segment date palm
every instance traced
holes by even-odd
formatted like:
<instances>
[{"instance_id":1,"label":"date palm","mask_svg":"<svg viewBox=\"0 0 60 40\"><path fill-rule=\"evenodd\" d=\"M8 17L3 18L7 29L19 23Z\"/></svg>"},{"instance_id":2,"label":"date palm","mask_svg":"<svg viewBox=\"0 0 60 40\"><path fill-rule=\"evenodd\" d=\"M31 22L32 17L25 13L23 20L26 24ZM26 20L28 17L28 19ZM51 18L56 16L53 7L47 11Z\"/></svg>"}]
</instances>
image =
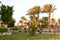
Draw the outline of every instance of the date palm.
<instances>
[{"instance_id":1,"label":"date palm","mask_svg":"<svg viewBox=\"0 0 60 40\"><path fill-rule=\"evenodd\" d=\"M37 23L36 16L35 17L36 13L38 17L37 18L39 18L40 8L40 6L34 6L34 7L28 10L28 14L30 17L30 22L31 20L30 24L32 31L31 29L31 34L29 35L34 35L35 34L35 30Z\"/></svg>"},{"instance_id":2,"label":"date palm","mask_svg":"<svg viewBox=\"0 0 60 40\"><path fill-rule=\"evenodd\" d=\"M50 21L51 13L55 10L56 10L55 6L54 6L51 4L47 4L43 6L42 14L43 13L48 13L48 17L49 27L50 25Z\"/></svg>"},{"instance_id":3,"label":"date palm","mask_svg":"<svg viewBox=\"0 0 60 40\"><path fill-rule=\"evenodd\" d=\"M39 18L39 14L41 10L40 7L41 6L34 6L34 7L28 10L28 14L29 16L33 16L34 19L35 17L35 21L38 22ZM35 16L36 14L37 16L38 17Z\"/></svg>"},{"instance_id":4,"label":"date palm","mask_svg":"<svg viewBox=\"0 0 60 40\"><path fill-rule=\"evenodd\" d=\"M34 6L34 7L28 10L28 15L33 15L34 17L37 13L37 15L39 19L40 7L41 6Z\"/></svg>"},{"instance_id":5,"label":"date palm","mask_svg":"<svg viewBox=\"0 0 60 40\"><path fill-rule=\"evenodd\" d=\"M33 9L35 9L35 15L36 13L39 19L39 14L41 10L40 7L41 6L34 6Z\"/></svg>"},{"instance_id":6,"label":"date palm","mask_svg":"<svg viewBox=\"0 0 60 40\"><path fill-rule=\"evenodd\" d=\"M48 26L48 17L43 17L42 20L42 27L44 27L44 28Z\"/></svg>"},{"instance_id":7,"label":"date palm","mask_svg":"<svg viewBox=\"0 0 60 40\"><path fill-rule=\"evenodd\" d=\"M55 19L53 17L51 20L52 25L54 26L56 23Z\"/></svg>"},{"instance_id":8,"label":"date palm","mask_svg":"<svg viewBox=\"0 0 60 40\"><path fill-rule=\"evenodd\" d=\"M60 25L60 18L58 18L58 22Z\"/></svg>"},{"instance_id":9,"label":"date palm","mask_svg":"<svg viewBox=\"0 0 60 40\"><path fill-rule=\"evenodd\" d=\"M57 22L57 26L60 27L60 19L59 17L57 21L59 22Z\"/></svg>"},{"instance_id":10,"label":"date palm","mask_svg":"<svg viewBox=\"0 0 60 40\"><path fill-rule=\"evenodd\" d=\"M39 20L40 15L39 17L39 15L41 11L41 10L40 6L34 6L34 7L28 10L28 14L35 17L36 21L36 22L40 23L38 22ZM35 16L36 14L37 16L38 17Z\"/></svg>"},{"instance_id":11,"label":"date palm","mask_svg":"<svg viewBox=\"0 0 60 40\"><path fill-rule=\"evenodd\" d=\"M20 18L26 22L27 19L23 16Z\"/></svg>"}]
</instances>

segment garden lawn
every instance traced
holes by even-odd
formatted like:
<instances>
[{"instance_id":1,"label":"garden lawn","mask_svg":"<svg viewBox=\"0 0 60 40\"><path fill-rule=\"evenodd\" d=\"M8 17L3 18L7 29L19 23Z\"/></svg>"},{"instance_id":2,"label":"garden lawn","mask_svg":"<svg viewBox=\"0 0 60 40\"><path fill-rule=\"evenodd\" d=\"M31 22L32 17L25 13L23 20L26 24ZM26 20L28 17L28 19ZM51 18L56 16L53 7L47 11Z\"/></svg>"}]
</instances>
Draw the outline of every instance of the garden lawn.
<instances>
[{"instance_id":1,"label":"garden lawn","mask_svg":"<svg viewBox=\"0 0 60 40\"><path fill-rule=\"evenodd\" d=\"M60 38L60 34L41 34L39 33L34 36L31 37L31 35L30 37L28 33L20 32L13 32L13 34L11 35L0 35L0 40L43 40L41 39L45 40L49 40L50 38L50 40L54 39L55 40L55 39L59 40Z\"/></svg>"}]
</instances>

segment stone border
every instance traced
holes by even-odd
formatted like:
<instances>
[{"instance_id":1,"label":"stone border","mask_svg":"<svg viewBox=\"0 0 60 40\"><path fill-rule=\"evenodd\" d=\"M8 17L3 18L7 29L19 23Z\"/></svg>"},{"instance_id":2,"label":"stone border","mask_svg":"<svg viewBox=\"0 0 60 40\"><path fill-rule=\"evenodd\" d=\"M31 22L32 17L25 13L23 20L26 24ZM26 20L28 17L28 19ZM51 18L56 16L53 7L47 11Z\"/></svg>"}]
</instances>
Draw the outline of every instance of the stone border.
<instances>
[{"instance_id":1,"label":"stone border","mask_svg":"<svg viewBox=\"0 0 60 40\"><path fill-rule=\"evenodd\" d=\"M13 33L11 32L3 32L5 33L0 33L0 35L11 35Z\"/></svg>"}]
</instances>

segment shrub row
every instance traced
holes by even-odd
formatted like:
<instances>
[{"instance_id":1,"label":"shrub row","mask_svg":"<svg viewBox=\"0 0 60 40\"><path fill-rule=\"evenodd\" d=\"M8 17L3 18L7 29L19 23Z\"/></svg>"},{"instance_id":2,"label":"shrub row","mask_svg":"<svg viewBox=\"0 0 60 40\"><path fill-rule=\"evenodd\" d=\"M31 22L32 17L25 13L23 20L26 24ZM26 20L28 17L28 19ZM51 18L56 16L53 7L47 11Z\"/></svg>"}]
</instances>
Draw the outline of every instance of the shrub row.
<instances>
[{"instance_id":1,"label":"shrub row","mask_svg":"<svg viewBox=\"0 0 60 40\"><path fill-rule=\"evenodd\" d=\"M8 29L4 27L0 27L0 33L7 32L8 30Z\"/></svg>"},{"instance_id":2,"label":"shrub row","mask_svg":"<svg viewBox=\"0 0 60 40\"><path fill-rule=\"evenodd\" d=\"M13 27L12 30L18 30L18 28L17 27Z\"/></svg>"}]
</instances>

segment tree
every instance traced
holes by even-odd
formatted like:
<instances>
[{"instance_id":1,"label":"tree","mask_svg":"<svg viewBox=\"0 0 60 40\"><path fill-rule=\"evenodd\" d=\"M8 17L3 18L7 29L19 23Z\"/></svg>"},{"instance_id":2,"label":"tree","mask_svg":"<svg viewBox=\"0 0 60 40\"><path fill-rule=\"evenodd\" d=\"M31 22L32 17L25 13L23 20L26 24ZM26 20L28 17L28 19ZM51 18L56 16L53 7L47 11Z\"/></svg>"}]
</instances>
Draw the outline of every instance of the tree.
<instances>
[{"instance_id":1,"label":"tree","mask_svg":"<svg viewBox=\"0 0 60 40\"><path fill-rule=\"evenodd\" d=\"M18 26L22 27L23 26L22 23L23 25L23 20L21 20L19 21L20 25Z\"/></svg>"},{"instance_id":2,"label":"tree","mask_svg":"<svg viewBox=\"0 0 60 40\"><path fill-rule=\"evenodd\" d=\"M60 18L58 18L58 22L60 25Z\"/></svg>"},{"instance_id":3,"label":"tree","mask_svg":"<svg viewBox=\"0 0 60 40\"><path fill-rule=\"evenodd\" d=\"M12 19L13 11L13 6L9 6L1 5L1 19L4 23L8 25L12 20L13 18Z\"/></svg>"},{"instance_id":4,"label":"tree","mask_svg":"<svg viewBox=\"0 0 60 40\"><path fill-rule=\"evenodd\" d=\"M56 10L55 6L54 6L51 4L47 4L43 6L42 14L43 13L48 13L48 17L49 27L50 25L50 21L51 13L55 10Z\"/></svg>"},{"instance_id":5,"label":"tree","mask_svg":"<svg viewBox=\"0 0 60 40\"><path fill-rule=\"evenodd\" d=\"M33 36L35 35L35 31L36 31L37 24L36 20L34 16L31 16L30 19L30 27L31 31L30 29L30 35Z\"/></svg>"},{"instance_id":6,"label":"tree","mask_svg":"<svg viewBox=\"0 0 60 40\"><path fill-rule=\"evenodd\" d=\"M57 22L57 26L60 27L60 18L58 18Z\"/></svg>"},{"instance_id":7,"label":"tree","mask_svg":"<svg viewBox=\"0 0 60 40\"><path fill-rule=\"evenodd\" d=\"M42 20L40 20L42 24L41 26L44 28L46 28L48 25L48 17L43 17Z\"/></svg>"},{"instance_id":8,"label":"tree","mask_svg":"<svg viewBox=\"0 0 60 40\"><path fill-rule=\"evenodd\" d=\"M40 6L34 6L34 7L28 10L28 14L26 14L30 16L30 25L31 31L30 35L32 35L32 37L35 33L35 32L38 22L37 18L39 18L40 8ZM38 14L38 17L34 16L37 14Z\"/></svg>"},{"instance_id":9,"label":"tree","mask_svg":"<svg viewBox=\"0 0 60 40\"><path fill-rule=\"evenodd\" d=\"M39 15L41 11L41 10L40 6L34 6L34 7L28 10L28 15L36 17L35 18L37 23L38 22L39 24L38 20L39 22L39 18L40 16ZM35 16L36 14L37 16L38 17Z\"/></svg>"},{"instance_id":10,"label":"tree","mask_svg":"<svg viewBox=\"0 0 60 40\"><path fill-rule=\"evenodd\" d=\"M22 15L21 19L26 22L27 19L23 16Z\"/></svg>"},{"instance_id":11,"label":"tree","mask_svg":"<svg viewBox=\"0 0 60 40\"><path fill-rule=\"evenodd\" d=\"M11 19L13 20L8 24L8 27L14 27L15 19Z\"/></svg>"},{"instance_id":12,"label":"tree","mask_svg":"<svg viewBox=\"0 0 60 40\"><path fill-rule=\"evenodd\" d=\"M39 20L39 14L41 11L41 10L40 6L34 6L34 7L28 10L28 15L36 15L37 13L37 17Z\"/></svg>"},{"instance_id":13,"label":"tree","mask_svg":"<svg viewBox=\"0 0 60 40\"><path fill-rule=\"evenodd\" d=\"M34 6L33 9L35 9L35 12L37 15L39 19L39 14L41 10L40 7L41 6Z\"/></svg>"},{"instance_id":14,"label":"tree","mask_svg":"<svg viewBox=\"0 0 60 40\"><path fill-rule=\"evenodd\" d=\"M54 26L55 26L56 22L54 18L52 18L51 21L51 25Z\"/></svg>"}]
</instances>

